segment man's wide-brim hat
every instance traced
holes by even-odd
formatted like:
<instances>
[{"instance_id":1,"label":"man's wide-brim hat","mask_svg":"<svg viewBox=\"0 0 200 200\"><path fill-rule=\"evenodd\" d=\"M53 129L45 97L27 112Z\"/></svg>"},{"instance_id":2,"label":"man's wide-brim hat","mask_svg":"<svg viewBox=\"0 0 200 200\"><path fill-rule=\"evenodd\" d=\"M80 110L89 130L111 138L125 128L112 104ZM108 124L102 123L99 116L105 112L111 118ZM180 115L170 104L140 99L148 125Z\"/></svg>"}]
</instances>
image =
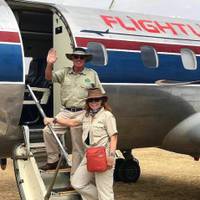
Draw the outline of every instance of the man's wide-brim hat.
<instances>
[{"instance_id":1,"label":"man's wide-brim hat","mask_svg":"<svg viewBox=\"0 0 200 200\"><path fill-rule=\"evenodd\" d=\"M99 88L92 88L88 90L88 98L87 96L86 101L90 99L101 98L105 100L106 102L108 99L107 95L103 94Z\"/></svg>"},{"instance_id":2,"label":"man's wide-brim hat","mask_svg":"<svg viewBox=\"0 0 200 200\"><path fill-rule=\"evenodd\" d=\"M72 53L67 53L65 54L68 59L71 60L72 60L74 55L78 55L86 57L85 58L86 62L90 61L92 58L92 54L88 53L87 52L85 49L78 47L74 49Z\"/></svg>"}]
</instances>

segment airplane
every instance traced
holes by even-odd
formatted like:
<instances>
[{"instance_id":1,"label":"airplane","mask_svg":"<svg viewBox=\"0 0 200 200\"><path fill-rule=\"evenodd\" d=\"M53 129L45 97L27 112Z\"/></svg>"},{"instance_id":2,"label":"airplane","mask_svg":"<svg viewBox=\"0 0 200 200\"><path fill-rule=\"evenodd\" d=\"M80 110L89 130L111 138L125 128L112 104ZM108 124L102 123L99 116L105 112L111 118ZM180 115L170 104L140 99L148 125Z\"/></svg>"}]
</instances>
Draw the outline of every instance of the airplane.
<instances>
[{"instance_id":1,"label":"airplane","mask_svg":"<svg viewBox=\"0 0 200 200\"><path fill-rule=\"evenodd\" d=\"M77 46L85 48L93 55L93 60L86 65L96 70L107 93L116 118L119 132L119 141L118 148L122 153L124 157L117 160L115 172L115 180L130 182L136 182L140 175L140 169L139 162L130 151L135 148L157 147L167 150L192 156L195 160L199 160L200 152L200 135L198 131L200 127L200 97L199 93L200 57L200 21L164 17L128 12L122 12L102 9L74 7L57 3L13 0L8 1L0 0L0 15L1 19L0 26L0 95L0 149L1 167L5 170L6 158L12 157L19 192L22 199L66 199L75 200L80 198L75 191L67 191L63 190L69 187L69 171L59 171L56 181L52 173L39 170L39 166L44 162L45 153L41 130L44 126L42 118L35 103L26 87L28 83L36 95L43 109L47 116L54 116L60 110L59 85L44 80L44 73L47 52L52 47L56 48L58 59L54 67L55 71L61 67L70 66L71 62L65 58L65 53L70 51ZM61 138L69 153L71 148L69 134L66 134L65 138ZM30 65L26 64L26 60L32 58Z\"/></svg>"}]
</instances>

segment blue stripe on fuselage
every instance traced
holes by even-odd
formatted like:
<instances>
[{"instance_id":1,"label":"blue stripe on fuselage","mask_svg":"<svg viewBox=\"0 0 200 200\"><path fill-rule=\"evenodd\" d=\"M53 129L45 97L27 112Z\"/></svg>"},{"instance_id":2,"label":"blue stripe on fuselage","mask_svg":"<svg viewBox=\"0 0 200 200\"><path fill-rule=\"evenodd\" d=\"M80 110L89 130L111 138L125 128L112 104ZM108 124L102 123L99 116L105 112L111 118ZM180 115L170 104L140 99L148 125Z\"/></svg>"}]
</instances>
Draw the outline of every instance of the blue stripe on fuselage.
<instances>
[{"instance_id":1,"label":"blue stripe on fuselage","mask_svg":"<svg viewBox=\"0 0 200 200\"><path fill-rule=\"evenodd\" d=\"M22 82L23 80L23 67L22 52L21 47L20 45L12 44L0 44L0 82Z\"/></svg>"},{"instance_id":2,"label":"blue stripe on fuselage","mask_svg":"<svg viewBox=\"0 0 200 200\"><path fill-rule=\"evenodd\" d=\"M163 79L174 80L184 81L195 80L200 80L200 64L197 68L197 70L188 70L184 69L181 59L180 55L162 54L158 54L159 60L159 67L152 69L144 66L141 58L141 54L136 52L111 51L108 51L108 66L93 67L90 63L88 66L94 69L99 75L101 82L112 83L153 83L157 80ZM200 57L197 57L197 64L199 60L200 62Z\"/></svg>"}]
</instances>

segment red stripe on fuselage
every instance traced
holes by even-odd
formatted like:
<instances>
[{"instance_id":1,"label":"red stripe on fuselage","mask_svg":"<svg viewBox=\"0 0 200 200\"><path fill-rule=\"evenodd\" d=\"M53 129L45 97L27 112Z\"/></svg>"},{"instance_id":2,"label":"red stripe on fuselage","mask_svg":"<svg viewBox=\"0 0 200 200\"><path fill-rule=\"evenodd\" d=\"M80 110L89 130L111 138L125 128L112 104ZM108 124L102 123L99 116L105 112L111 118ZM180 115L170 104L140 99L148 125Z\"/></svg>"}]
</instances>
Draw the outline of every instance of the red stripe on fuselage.
<instances>
[{"instance_id":1,"label":"red stripe on fuselage","mask_svg":"<svg viewBox=\"0 0 200 200\"><path fill-rule=\"evenodd\" d=\"M112 40L96 38L86 38L76 37L76 40L77 46L87 47L87 43L90 42L96 42L101 43L107 48L112 49L127 50L131 50L140 51L141 46L149 46L154 47L157 52L176 53L180 53L180 50L183 48L188 48L197 54L200 54L200 46L183 45L171 44L165 44L146 42L131 41L117 40Z\"/></svg>"},{"instance_id":2,"label":"red stripe on fuselage","mask_svg":"<svg viewBox=\"0 0 200 200\"><path fill-rule=\"evenodd\" d=\"M0 42L8 42L19 43L20 42L20 38L18 32L10 32L0 31Z\"/></svg>"}]
</instances>

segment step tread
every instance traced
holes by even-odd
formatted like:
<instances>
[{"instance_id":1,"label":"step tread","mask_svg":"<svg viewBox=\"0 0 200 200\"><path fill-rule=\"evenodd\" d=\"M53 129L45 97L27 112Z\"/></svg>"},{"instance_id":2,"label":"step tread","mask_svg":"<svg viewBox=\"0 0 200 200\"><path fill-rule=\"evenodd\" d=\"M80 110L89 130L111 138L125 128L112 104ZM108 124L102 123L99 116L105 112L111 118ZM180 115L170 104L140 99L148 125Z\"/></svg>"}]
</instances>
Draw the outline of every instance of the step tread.
<instances>
[{"instance_id":1,"label":"step tread","mask_svg":"<svg viewBox=\"0 0 200 200\"><path fill-rule=\"evenodd\" d=\"M30 143L30 148L34 149L35 148L46 148L45 145L45 143L43 142L38 142L36 143Z\"/></svg>"},{"instance_id":2,"label":"step tread","mask_svg":"<svg viewBox=\"0 0 200 200\"><path fill-rule=\"evenodd\" d=\"M52 189L52 191L60 194L67 194L65 193L69 194L70 193L74 193L75 191L75 189L71 186L66 187L60 188Z\"/></svg>"},{"instance_id":3,"label":"step tread","mask_svg":"<svg viewBox=\"0 0 200 200\"><path fill-rule=\"evenodd\" d=\"M66 168L59 169L59 172L63 172L61 173L67 172L71 172L71 168L70 167L66 167ZM53 170L49 170L43 171L45 170L40 170L41 173L50 173L48 174L52 173L55 173L56 169L51 169Z\"/></svg>"},{"instance_id":4,"label":"step tread","mask_svg":"<svg viewBox=\"0 0 200 200\"><path fill-rule=\"evenodd\" d=\"M31 133L38 132L42 132L43 130L43 128L33 128L29 129L30 134Z\"/></svg>"}]
</instances>

